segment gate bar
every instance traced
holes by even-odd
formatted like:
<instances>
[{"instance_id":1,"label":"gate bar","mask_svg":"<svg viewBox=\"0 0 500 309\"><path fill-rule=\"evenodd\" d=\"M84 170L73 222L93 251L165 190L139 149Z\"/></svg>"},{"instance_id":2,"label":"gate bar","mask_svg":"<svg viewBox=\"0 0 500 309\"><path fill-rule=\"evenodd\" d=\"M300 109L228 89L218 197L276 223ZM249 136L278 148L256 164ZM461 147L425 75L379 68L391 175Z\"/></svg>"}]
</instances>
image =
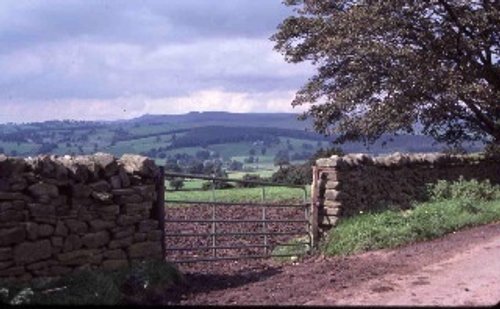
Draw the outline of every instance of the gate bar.
<instances>
[{"instance_id":1,"label":"gate bar","mask_svg":"<svg viewBox=\"0 0 500 309\"><path fill-rule=\"evenodd\" d=\"M168 260L168 262L173 263L187 263L206 262L212 262L224 260L230 260L251 259L256 259L274 257L288 257L299 256L302 254L280 254L278 255L267 255L245 256L226 257L208 258L193 259L179 260Z\"/></svg>"},{"instance_id":2,"label":"gate bar","mask_svg":"<svg viewBox=\"0 0 500 309\"><path fill-rule=\"evenodd\" d=\"M286 207L293 208L301 208L311 206L305 203L297 204L283 204L261 203L253 203L231 202L219 202L197 201L174 200L165 200L166 203L187 204L191 204L200 205L205 204L210 205L233 206L245 206L264 207L262 206L273 208L271 207L280 208Z\"/></svg>"},{"instance_id":3,"label":"gate bar","mask_svg":"<svg viewBox=\"0 0 500 309\"><path fill-rule=\"evenodd\" d=\"M304 234L304 231L296 231L294 232L270 232L266 233L260 232L246 232L224 233L190 233L182 234L184 233L176 234L165 234L165 237L197 237L210 236L208 237L217 236L261 236L266 235L270 236L289 235L293 235Z\"/></svg>"},{"instance_id":4,"label":"gate bar","mask_svg":"<svg viewBox=\"0 0 500 309\"><path fill-rule=\"evenodd\" d=\"M165 220L165 222L180 223L210 223L214 222L219 223L307 223L310 221L303 219L305 220L250 220L201 220L195 219L193 220Z\"/></svg>"},{"instance_id":5,"label":"gate bar","mask_svg":"<svg viewBox=\"0 0 500 309\"><path fill-rule=\"evenodd\" d=\"M216 248L216 221L215 223L216 217L216 208L214 204L212 204L212 235L213 233L212 240L212 247L214 248L212 252L213 257L215 258L217 254L216 251L215 246ZM212 202L216 202L215 191L215 180L213 180L212 183L211 188L212 186Z\"/></svg>"},{"instance_id":6,"label":"gate bar","mask_svg":"<svg viewBox=\"0 0 500 309\"><path fill-rule=\"evenodd\" d=\"M170 251L198 251L214 249L237 249L256 248L271 247L273 246L269 244L267 245L251 245L245 246L247 245L235 246L216 246L215 248L211 246L201 247L176 247L168 248L165 250ZM276 244L274 245L275 247L280 246L292 246L309 245L309 242L298 242L296 243L291 244L293 243Z\"/></svg>"},{"instance_id":7,"label":"gate bar","mask_svg":"<svg viewBox=\"0 0 500 309\"><path fill-rule=\"evenodd\" d=\"M265 233L267 232L266 217L266 206L262 207L262 232ZM268 242L267 235L264 235L264 254L267 255L268 253L268 245L267 247ZM265 201L265 186L262 187L262 191L261 202L264 203Z\"/></svg>"}]
</instances>

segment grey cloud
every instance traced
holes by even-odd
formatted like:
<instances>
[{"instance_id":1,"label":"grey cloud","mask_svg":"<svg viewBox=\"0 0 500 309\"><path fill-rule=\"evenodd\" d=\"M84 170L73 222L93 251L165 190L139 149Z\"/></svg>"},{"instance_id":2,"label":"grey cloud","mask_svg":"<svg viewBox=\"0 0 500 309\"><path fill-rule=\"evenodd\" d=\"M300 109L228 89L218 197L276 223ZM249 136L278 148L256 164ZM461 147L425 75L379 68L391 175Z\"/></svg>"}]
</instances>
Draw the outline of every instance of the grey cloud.
<instances>
[{"instance_id":1,"label":"grey cloud","mask_svg":"<svg viewBox=\"0 0 500 309\"><path fill-rule=\"evenodd\" d=\"M248 37L253 36L267 36L277 27L277 20L281 20L292 12L276 0L227 0L205 1L189 0L187 1L173 1L174 5L174 11L164 7L159 8L163 15L177 25L182 25L185 29L189 29L202 35L213 35L214 32L219 36L244 36Z\"/></svg>"},{"instance_id":2,"label":"grey cloud","mask_svg":"<svg viewBox=\"0 0 500 309\"><path fill-rule=\"evenodd\" d=\"M15 0L0 3L0 7L5 13L0 16L0 41L9 43L10 51L14 47L22 48L34 44L78 38L110 42L123 42L155 45L170 42L189 41L217 37L231 38L236 37L268 37L280 21L292 12L281 4L279 0L206 0L130 1L110 0L106 1L86 0L61 0L28 2ZM7 49L4 43L0 51Z\"/></svg>"},{"instance_id":3,"label":"grey cloud","mask_svg":"<svg viewBox=\"0 0 500 309\"><path fill-rule=\"evenodd\" d=\"M121 44L101 44L94 42L71 42L49 46L24 52L23 56L14 54L2 61L0 56L0 68L5 74L0 80L0 86L9 90L0 92L0 97L9 97L33 99L68 98L76 97L89 98L111 98L117 96L133 94L145 94L155 97L170 95L185 95L195 90L221 87L230 91L239 91L258 92L266 90L284 90L295 89L303 83L311 68L305 65L293 65L285 64L278 54L273 52L270 42L255 39L240 39L236 40L207 40L194 43L166 45L153 49L141 46ZM18 66L12 67L11 58L22 59L26 59ZM16 70L21 70L18 78L12 78Z\"/></svg>"},{"instance_id":4,"label":"grey cloud","mask_svg":"<svg viewBox=\"0 0 500 309\"><path fill-rule=\"evenodd\" d=\"M277 92L287 93L298 89L312 72L308 64L294 65L285 63L281 56L272 50L272 44L268 39L279 23L292 12L277 0L152 0L134 1L112 0L63 0L39 1L1 0L0 5L0 92L0 102L20 102L34 105L44 101L72 101L74 106L86 100L112 100L119 98L146 96L152 100L157 98L188 97L193 93L213 89L230 92L250 94ZM4 111L0 103L0 114Z\"/></svg>"}]
</instances>

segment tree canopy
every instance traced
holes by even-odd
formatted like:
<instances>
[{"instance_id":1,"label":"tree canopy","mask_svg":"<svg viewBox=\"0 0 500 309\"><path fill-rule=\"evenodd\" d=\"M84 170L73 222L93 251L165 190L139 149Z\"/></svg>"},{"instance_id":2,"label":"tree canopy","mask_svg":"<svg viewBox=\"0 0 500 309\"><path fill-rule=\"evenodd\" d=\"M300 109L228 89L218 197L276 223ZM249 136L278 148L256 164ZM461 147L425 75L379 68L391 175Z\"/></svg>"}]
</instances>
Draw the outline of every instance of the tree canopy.
<instances>
[{"instance_id":1,"label":"tree canopy","mask_svg":"<svg viewBox=\"0 0 500 309\"><path fill-rule=\"evenodd\" d=\"M290 159L289 152L286 150L279 150L275 155L274 160L274 164L275 166L279 166L279 169L281 169L283 165L287 165L290 164Z\"/></svg>"},{"instance_id":2,"label":"tree canopy","mask_svg":"<svg viewBox=\"0 0 500 309\"><path fill-rule=\"evenodd\" d=\"M316 67L316 72L296 94L292 105L311 104L302 117L313 117L315 130L326 135L338 134L337 142L353 140L372 142L384 134L414 133L416 127L441 142L456 144L469 140L477 140L500 144L500 2L496 0L435 0L423 1L401 0L284 0L285 5L295 8L295 14L285 19L271 39L275 42L275 48L285 56L286 61L294 63L309 61Z\"/></svg>"}]
</instances>

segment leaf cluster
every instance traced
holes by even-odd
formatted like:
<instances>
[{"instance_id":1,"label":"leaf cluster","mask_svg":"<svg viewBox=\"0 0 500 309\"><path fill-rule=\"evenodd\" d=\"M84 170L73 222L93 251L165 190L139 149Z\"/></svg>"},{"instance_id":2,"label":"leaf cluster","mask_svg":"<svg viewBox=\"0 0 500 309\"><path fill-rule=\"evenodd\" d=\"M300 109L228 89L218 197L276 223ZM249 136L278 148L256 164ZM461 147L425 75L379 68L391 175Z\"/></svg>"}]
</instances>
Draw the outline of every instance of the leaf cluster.
<instances>
[{"instance_id":1,"label":"leaf cluster","mask_svg":"<svg viewBox=\"0 0 500 309\"><path fill-rule=\"evenodd\" d=\"M296 95L292 105L309 104L309 109L302 117L313 117L316 131L327 135L340 134L337 141L358 140L371 143L385 133L393 134L414 133L416 124L421 125L422 132L433 137L438 141L456 144L469 140L479 140L500 144L500 6L497 1L434 0L430 1L390 0L379 1L361 0L355 1L333 0L286 0L285 4L294 8L297 13L285 19L271 38L275 43L275 49L283 54L288 62L311 62L318 70Z\"/></svg>"}]
</instances>

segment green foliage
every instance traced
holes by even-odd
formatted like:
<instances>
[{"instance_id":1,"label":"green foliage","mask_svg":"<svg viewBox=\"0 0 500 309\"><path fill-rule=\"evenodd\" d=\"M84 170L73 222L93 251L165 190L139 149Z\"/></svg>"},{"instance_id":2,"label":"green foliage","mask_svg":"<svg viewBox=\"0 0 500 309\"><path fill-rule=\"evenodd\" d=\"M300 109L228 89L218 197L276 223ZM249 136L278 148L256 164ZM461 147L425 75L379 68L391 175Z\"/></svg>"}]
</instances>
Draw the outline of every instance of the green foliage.
<instances>
[{"instance_id":1,"label":"green foliage","mask_svg":"<svg viewBox=\"0 0 500 309\"><path fill-rule=\"evenodd\" d=\"M312 180L312 176L311 167L306 164L301 165L290 165L282 168L277 171L272 175L271 180L272 182L281 183L286 183L299 185L303 185L310 184Z\"/></svg>"},{"instance_id":2,"label":"green foliage","mask_svg":"<svg viewBox=\"0 0 500 309\"><path fill-rule=\"evenodd\" d=\"M316 65L317 71L295 96L292 105L306 105L310 107L304 116L313 117L315 129L320 133L338 136L338 141L353 140L373 142L384 134L413 133L416 120L423 126L423 132L440 141L455 143L466 140L493 140L500 144L500 115L498 106L500 87L500 41L499 37L500 7L491 1L404 1L284 0L285 5L293 7L293 14L281 23L272 38L275 43L275 49L282 53L287 61L292 63L311 62Z\"/></svg>"},{"instance_id":3,"label":"green foliage","mask_svg":"<svg viewBox=\"0 0 500 309\"><path fill-rule=\"evenodd\" d=\"M245 174L241 179L245 181L265 181L265 180L261 178L261 176L257 174ZM244 188L254 188L259 186L258 184L248 183L237 183L237 187Z\"/></svg>"},{"instance_id":4,"label":"green foliage","mask_svg":"<svg viewBox=\"0 0 500 309\"><path fill-rule=\"evenodd\" d=\"M66 305L111 305L135 303L140 304L147 304L155 296L161 295L162 291L171 286L184 283L184 279L175 267L167 263L155 261L144 261L142 262L135 262L129 267L115 271L85 270L56 279L34 279L31 284L15 282L0 282L0 302L6 304Z\"/></svg>"},{"instance_id":5,"label":"green foliage","mask_svg":"<svg viewBox=\"0 0 500 309\"><path fill-rule=\"evenodd\" d=\"M229 166L229 169L233 171L241 171L243 168L243 163L235 160L232 160Z\"/></svg>"},{"instance_id":6,"label":"green foliage","mask_svg":"<svg viewBox=\"0 0 500 309\"><path fill-rule=\"evenodd\" d=\"M169 181L169 186L173 188L177 191L183 187L184 187L184 182L183 178L174 178Z\"/></svg>"},{"instance_id":7,"label":"green foliage","mask_svg":"<svg viewBox=\"0 0 500 309\"><path fill-rule=\"evenodd\" d=\"M330 157L333 155L337 155L341 156L345 154L340 147L334 147L325 149L321 148L314 153L304 164L298 165L289 165L285 167L282 167L271 176L271 181L281 183L286 183L302 185L310 184L312 181L312 166L316 164L316 160L320 158L325 158Z\"/></svg>"},{"instance_id":8,"label":"green foliage","mask_svg":"<svg viewBox=\"0 0 500 309\"><path fill-rule=\"evenodd\" d=\"M225 181L221 181L215 180L217 181L207 181L202 183L201 189L206 191L207 190L212 190L212 188L215 188L216 190L225 189L229 189L234 188L234 185Z\"/></svg>"},{"instance_id":9,"label":"green foliage","mask_svg":"<svg viewBox=\"0 0 500 309\"><path fill-rule=\"evenodd\" d=\"M485 146L484 151L485 156L491 158L500 158L500 144L490 143Z\"/></svg>"},{"instance_id":10,"label":"green foliage","mask_svg":"<svg viewBox=\"0 0 500 309\"><path fill-rule=\"evenodd\" d=\"M358 216L350 217L342 220L339 224L329 236L324 249L327 254L341 254L345 255L360 252L399 245L409 241L412 233L408 233L408 229L405 218L393 211L389 210L381 213L362 214Z\"/></svg>"},{"instance_id":11,"label":"green foliage","mask_svg":"<svg viewBox=\"0 0 500 309\"><path fill-rule=\"evenodd\" d=\"M227 177L227 173L222 168L222 162L219 160L209 160L211 161L206 161L203 163L203 167L202 174L211 175L215 176L216 177L221 177L225 178Z\"/></svg>"},{"instance_id":12,"label":"green foliage","mask_svg":"<svg viewBox=\"0 0 500 309\"><path fill-rule=\"evenodd\" d=\"M333 147L324 149L322 148L318 149L308 161L308 165L311 166L316 165L316 160L322 158L328 158L334 155L340 156L344 156L345 154L341 147Z\"/></svg>"},{"instance_id":13,"label":"green foliage","mask_svg":"<svg viewBox=\"0 0 500 309\"><path fill-rule=\"evenodd\" d=\"M286 150L279 150L281 151L277 152L274 158L274 165L279 167L281 169L283 165L287 165L290 164L290 159L289 152Z\"/></svg>"},{"instance_id":14,"label":"green foliage","mask_svg":"<svg viewBox=\"0 0 500 309\"><path fill-rule=\"evenodd\" d=\"M390 248L417 241L429 240L457 230L464 227L494 222L500 220L500 197L493 200L481 198L475 200L464 196L465 192L470 192L477 197L475 189L471 191L471 184L465 185L462 183L450 185L452 189L442 189L446 186L442 183L435 186L433 193L438 197L429 202L417 204L411 209L403 211L390 209L379 212L366 213L342 219L336 228L331 231L323 247L326 253L334 255L344 255L382 248ZM443 199L442 196L451 196L450 190L455 194L453 199Z\"/></svg>"},{"instance_id":15,"label":"green foliage","mask_svg":"<svg viewBox=\"0 0 500 309\"><path fill-rule=\"evenodd\" d=\"M458 181L452 182L440 180L435 184L430 185L428 189L430 201L440 201L450 199L459 199L471 201L481 201L483 200L488 201L500 198L500 186L494 186L487 180L480 182L474 179L466 181L461 175Z\"/></svg>"}]
</instances>

